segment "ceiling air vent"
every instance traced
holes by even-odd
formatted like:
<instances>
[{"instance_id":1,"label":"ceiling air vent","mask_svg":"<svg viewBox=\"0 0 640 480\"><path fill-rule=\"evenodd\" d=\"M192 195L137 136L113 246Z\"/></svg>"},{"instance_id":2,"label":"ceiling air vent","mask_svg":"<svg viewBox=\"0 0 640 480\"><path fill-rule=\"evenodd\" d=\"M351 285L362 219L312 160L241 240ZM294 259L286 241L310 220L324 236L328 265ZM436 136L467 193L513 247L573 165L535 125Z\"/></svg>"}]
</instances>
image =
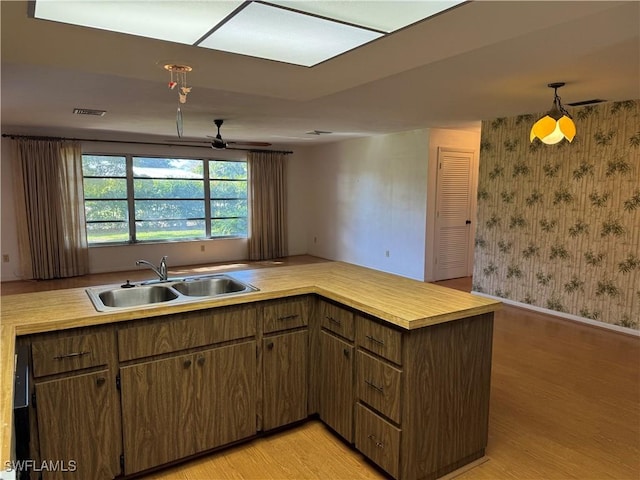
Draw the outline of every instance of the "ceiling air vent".
<instances>
[{"instance_id":1,"label":"ceiling air vent","mask_svg":"<svg viewBox=\"0 0 640 480\"><path fill-rule=\"evenodd\" d=\"M607 100L599 99L590 99L592 100L578 101L580 102L567 103L566 105L574 107L581 106L591 105L605 102Z\"/></svg>"},{"instance_id":2,"label":"ceiling air vent","mask_svg":"<svg viewBox=\"0 0 640 480\"><path fill-rule=\"evenodd\" d=\"M316 135L316 136L332 134L333 132L328 131L314 130L312 131L306 132L307 135Z\"/></svg>"},{"instance_id":3,"label":"ceiling air vent","mask_svg":"<svg viewBox=\"0 0 640 480\"><path fill-rule=\"evenodd\" d=\"M85 108L74 108L73 110L73 114L82 115L103 116L106 114L106 110L91 109Z\"/></svg>"}]
</instances>

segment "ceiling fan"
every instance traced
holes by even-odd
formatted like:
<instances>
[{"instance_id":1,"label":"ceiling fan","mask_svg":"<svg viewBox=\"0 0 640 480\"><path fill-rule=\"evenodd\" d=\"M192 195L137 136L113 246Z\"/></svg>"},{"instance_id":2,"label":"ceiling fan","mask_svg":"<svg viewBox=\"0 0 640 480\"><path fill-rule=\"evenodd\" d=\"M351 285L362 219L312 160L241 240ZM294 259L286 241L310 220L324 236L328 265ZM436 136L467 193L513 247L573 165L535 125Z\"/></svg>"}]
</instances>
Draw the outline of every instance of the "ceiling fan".
<instances>
[{"instance_id":1,"label":"ceiling fan","mask_svg":"<svg viewBox=\"0 0 640 480\"><path fill-rule=\"evenodd\" d=\"M264 147L270 146L273 144L266 142L242 141L227 141L222 138L220 131L220 129L224 121L223 119L215 119L214 122L217 128L217 133L216 137L210 136L207 137L212 138L211 145L212 149L228 149L230 145Z\"/></svg>"},{"instance_id":2,"label":"ceiling fan","mask_svg":"<svg viewBox=\"0 0 640 480\"><path fill-rule=\"evenodd\" d=\"M177 142L181 144L196 143L206 143L210 144L211 148L219 150L227 149L232 150L248 150L245 148L235 148L236 146L257 147L267 147L273 144L266 142L244 141L228 141L222 138L220 131L220 129L224 121L223 119L215 119L214 122L217 128L217 132L216 136L207 135L211 140L192 140L180 138ZM179 137L181 137L181 132L178 128ZM172 142L176 142L174 139Z\"/></svg>"}]
</instances>

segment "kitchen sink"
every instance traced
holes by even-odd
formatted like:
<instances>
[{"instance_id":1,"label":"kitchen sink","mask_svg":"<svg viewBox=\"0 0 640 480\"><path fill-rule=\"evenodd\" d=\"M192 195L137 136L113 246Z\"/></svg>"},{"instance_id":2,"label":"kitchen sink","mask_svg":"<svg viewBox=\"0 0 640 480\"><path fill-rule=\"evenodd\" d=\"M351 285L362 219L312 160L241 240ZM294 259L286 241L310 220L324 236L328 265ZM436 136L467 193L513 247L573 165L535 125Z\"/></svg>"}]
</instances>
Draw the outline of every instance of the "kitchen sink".
<instances>
[{"instance_id":1,"label":"kitchen sink","mask_svg":"<svg viewBox=\"0 0 640 480\"><path fill-rule=\"evenodd\" d=\"M229 277L216 277L214 278L197 278L174 283L173 288L182 294L188 296L215 296L223 294L236 293L245 291L249 286Z\"/></svg>"},{"instance_id":2,"label":"kitchen sink","mask_svg":"<svg viewBox=\"0 0 640 480\"><path fill-rule=\"evenodd\" d=\"M97 311L116 311L121 309L148 306L160 303L164 305L173 304L192 303L225 296L243 294L258 291L256 287L226 275L219 274L181 278L150 285L145 282L137 284L128 282L121 286L113 285L98 287L90 287L85 290Z\"/></svg>"},{"instance_id":3,"label":"kitchen sink","mask_svg":"<svg viewBox=\"0 0 640 480\"><path fill-rule=\"evenodd\" d=\"M98 297L104 306L111 307L129 307L170 301L179 297L175 291L168 287L157 285L155 286L142 286L130 288L122 288L107 290L98 294Z\"/></svg>"}]
</instances>

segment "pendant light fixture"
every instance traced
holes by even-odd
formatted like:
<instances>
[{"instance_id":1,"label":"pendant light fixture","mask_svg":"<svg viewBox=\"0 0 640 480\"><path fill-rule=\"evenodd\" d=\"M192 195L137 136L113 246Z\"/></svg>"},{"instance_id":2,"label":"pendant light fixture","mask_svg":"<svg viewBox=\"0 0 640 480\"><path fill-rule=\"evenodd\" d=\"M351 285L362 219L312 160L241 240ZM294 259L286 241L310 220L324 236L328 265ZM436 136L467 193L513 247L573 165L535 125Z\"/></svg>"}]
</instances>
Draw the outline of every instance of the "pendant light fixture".
<instances>
[{"instance_id":1,"label":"pendant light fixture","mask_svg":"<svg viewBox=\"0 0 640 480\"><path fill-rule=\"evenodd\" d=\"M539 138L544 144L556 144L566 138L570 143L576 135L576 127L571 117L561 103L561 100L557 93L557 89L565 85L565 82L548 83L548 87L554 89L554 102L552 108L546 115L541 118L532 126L530 134L530 141L533 142L535 138Z\"/></svg>"}]
</instances>

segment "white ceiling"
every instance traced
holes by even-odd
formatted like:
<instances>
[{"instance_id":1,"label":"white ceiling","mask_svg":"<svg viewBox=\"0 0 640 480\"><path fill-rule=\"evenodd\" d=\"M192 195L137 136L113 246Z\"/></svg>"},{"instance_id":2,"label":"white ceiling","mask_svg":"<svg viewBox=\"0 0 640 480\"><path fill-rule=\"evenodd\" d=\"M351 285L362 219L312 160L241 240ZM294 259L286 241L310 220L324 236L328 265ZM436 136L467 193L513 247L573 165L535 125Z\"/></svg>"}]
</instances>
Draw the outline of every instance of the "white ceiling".
<instances>
[{"instance_id":1,"label":"white ceiling","mask_svg":"<svg viewBox=\"0 0 640 480\"><path fill-rule=\"evenodd\" d=\"M310 68L134 36L29 18L27 1L1 1L1 111L2 133L75 136L80 138L149 141L177 140L175 121L178 93L168 89L169 74L162 66L168 63L188 64L194 68L187 81L193 88L183 109L185 139L202 139L215 134L214 118L226 119L221 133L226 140L261 141L288 148L420 128L478 129L480 120L546 111L552 104L553 92L546 84L563 80L567 85L558 91L564 104L596 98L614 101L640 98L640 2L588 1L473 1ZM72 115L74 107L108 110L104 117ZM305 133L314 130L332 131L333 135L313 136Z\"/></svg>"}]
</instances>

